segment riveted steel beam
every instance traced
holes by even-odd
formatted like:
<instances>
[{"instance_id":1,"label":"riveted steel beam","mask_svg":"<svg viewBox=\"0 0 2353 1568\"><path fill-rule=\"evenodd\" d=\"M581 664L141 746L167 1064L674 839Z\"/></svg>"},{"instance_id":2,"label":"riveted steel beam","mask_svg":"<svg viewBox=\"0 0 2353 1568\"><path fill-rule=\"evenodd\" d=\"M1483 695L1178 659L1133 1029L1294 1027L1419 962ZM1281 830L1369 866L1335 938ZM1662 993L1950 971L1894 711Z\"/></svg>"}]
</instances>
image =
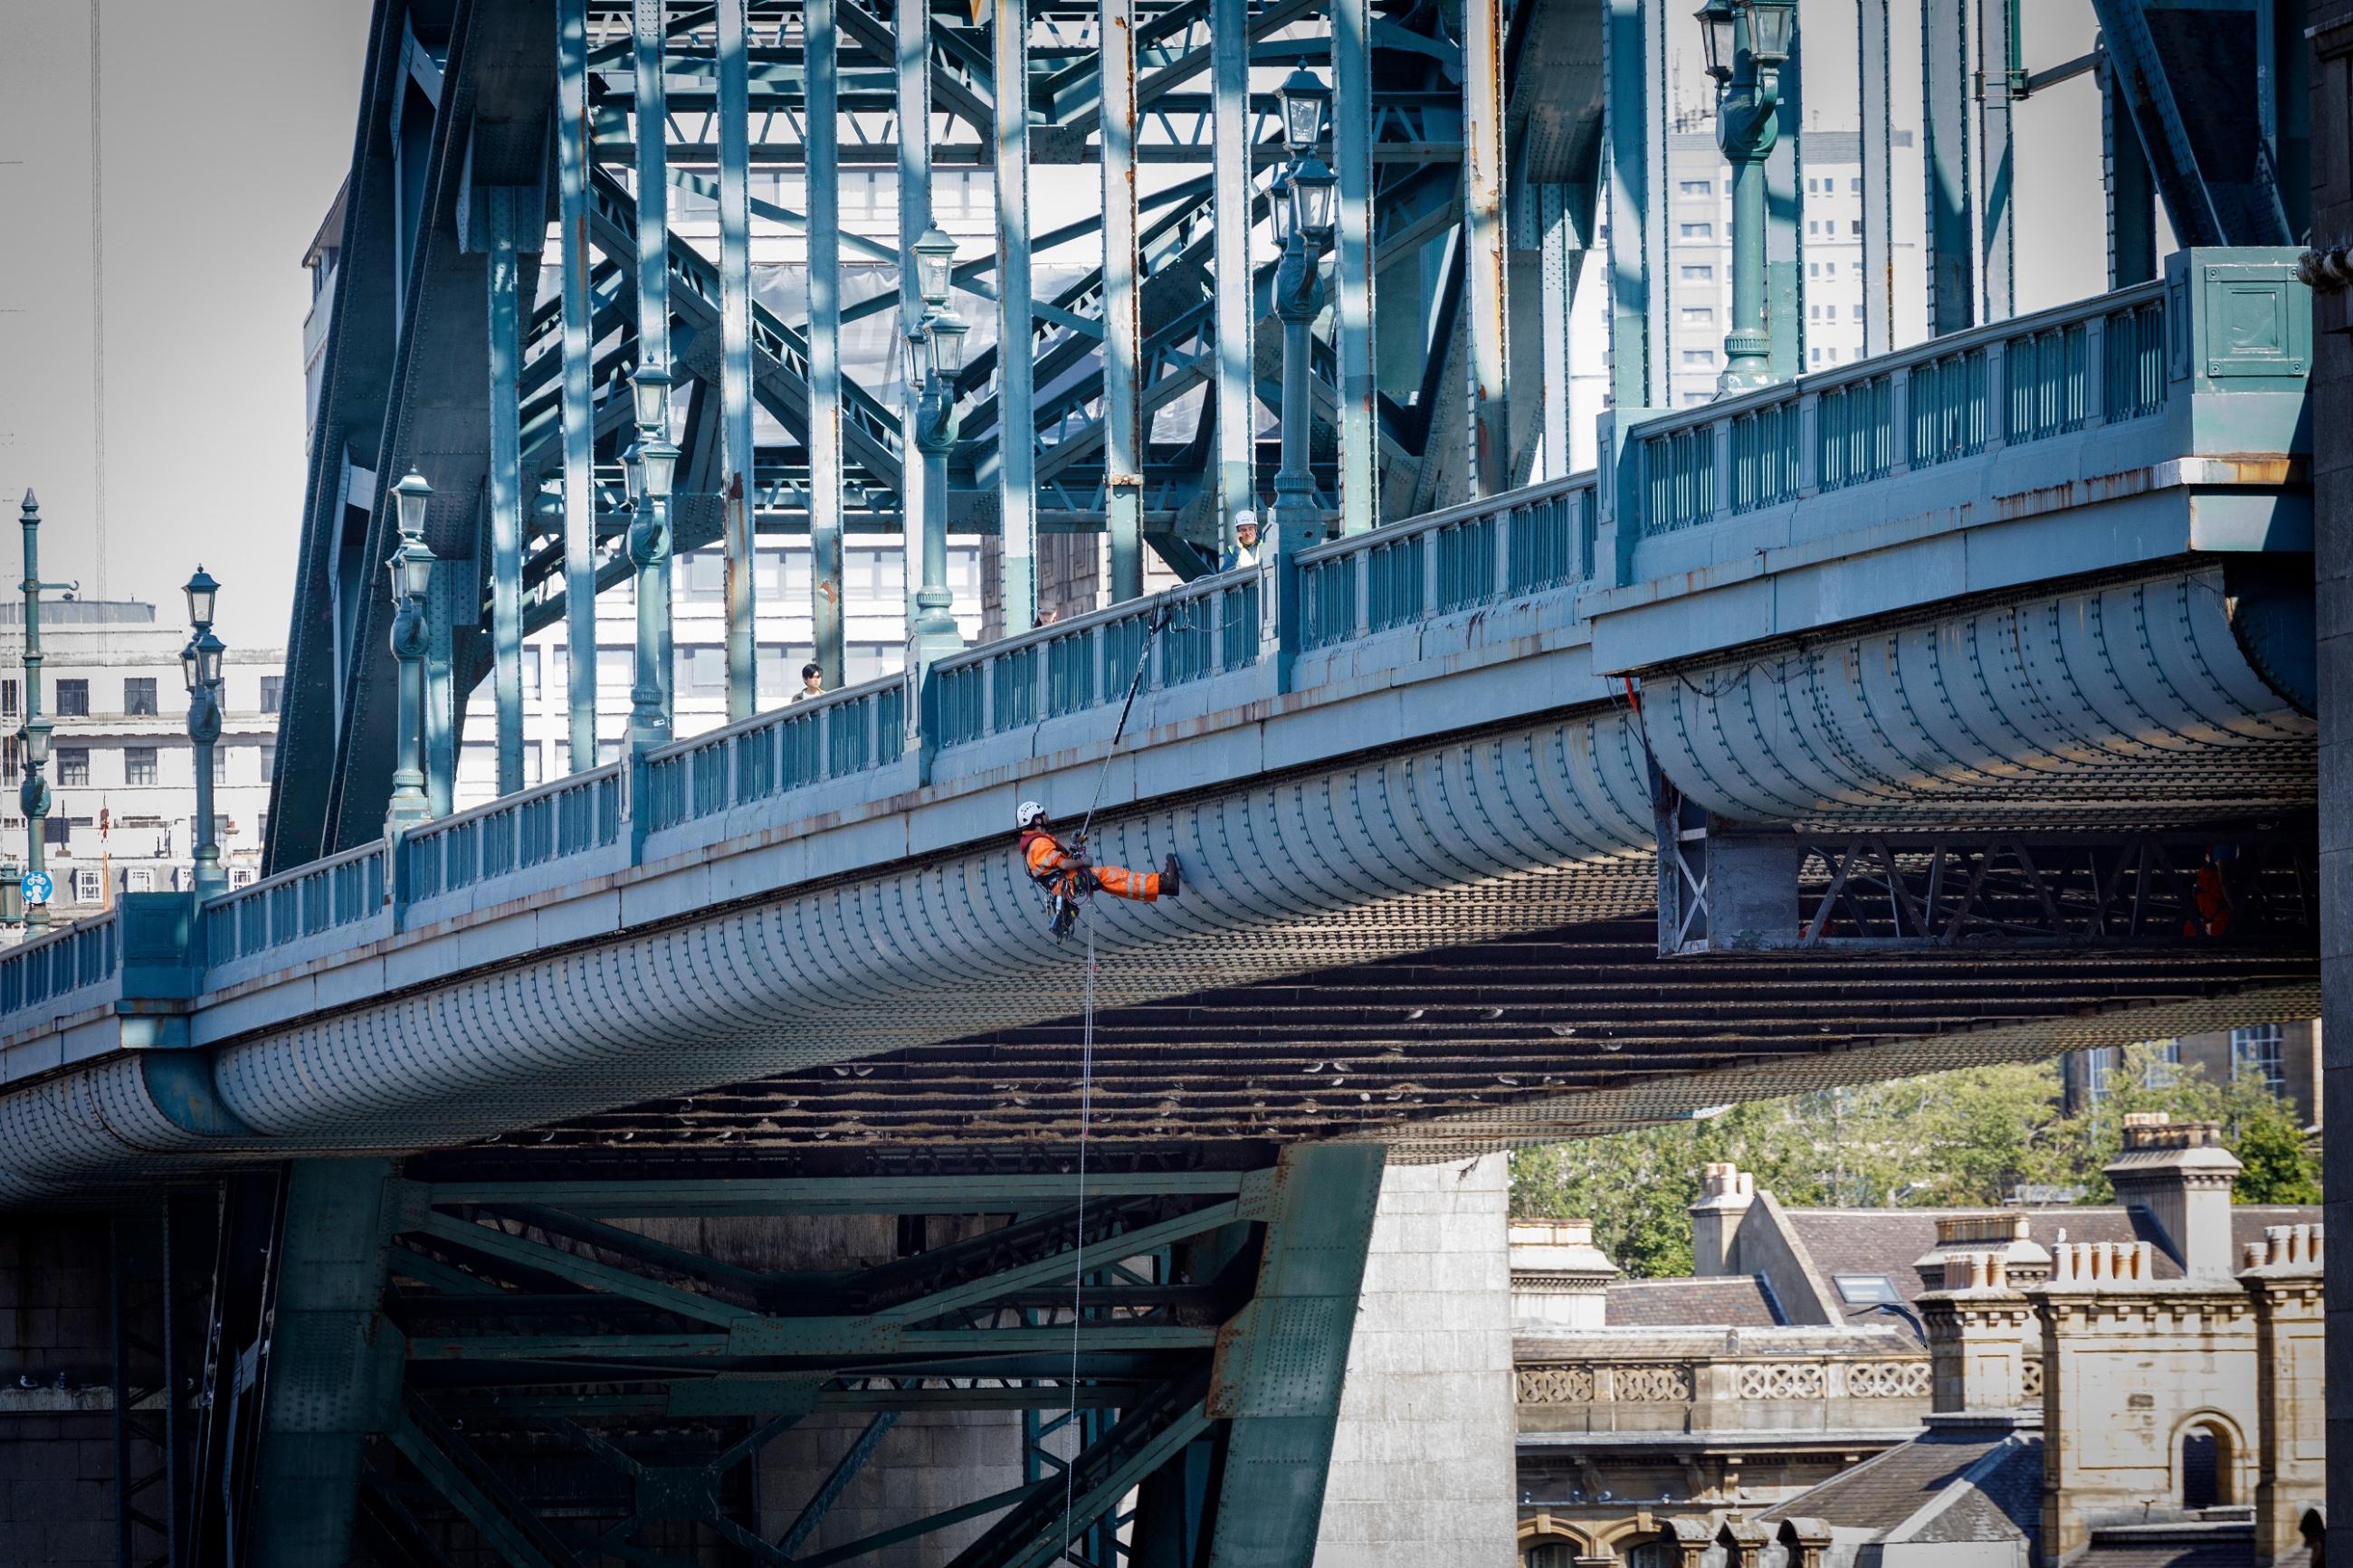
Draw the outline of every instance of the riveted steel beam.
<instances>
[{"instance_id":1,"label":"riveted steel beam","mask_svg":"<svg viewBox=\"0 0 2353 1568\"><path fill-rule=\"evenodd\" d=\"M1144 416L1140 386L1142 339L1134 153L1137 117L1134 0L1100 0L1098 19L1102 91L1103 308L1103 391L1112 601L1137 598L1143 592L1141 521Z\"/></svg>"},{"instance_id":2,"label":"riveted steel beam","mask_svg":"<svg viewBox=\"0 0 2353 1568\"><path fill-rule=\"evenodd\" d=\"M1033 358L1026 351L999 355L999 431L1017 434L999 442L997 468L1001 623L1007 636L1029 630L1036 624L1037 591ZM1032 341L1036 310L1030 265L1029 109L1026 90L998 91L995 115L995 193L997 225L997 265L999 343L1027 345ZM992 43L995 81L1025 85L1029 80L1028 0L997 0Z\"/></svg>"},{"instance_id":3,"label":"riveted steel beam","mask_svg":"<svg viewBox=\"0 0 2353 1568\"><path fill-rule=\"evenodd\" d=\"M835 689L845 682L845 614L841 533L843 503L840 336L842 318L839 289L839 50L836 0L809 0L803 10L804 50L807 71L807 151L808 263L808 412L805 442L809 462L808 501L814 653L825 687Z\"/></svg>"},{"instance_id":4,"label":"riveted steel beam","mask_svg":"<svg viewBox=\"0 0 2353 1568\"><path fill-rule=\"evenodd\" d=\"M1334 262L1335 347L1337 355L1340 527L1343 534L1365 531L1378 523L1377 388L1374 357L1372 215L1373 211L1371 29L1369 0L1332 0L1332 51L1335 79L1335 166L1339 178L1336 245Z\"/></svg>"},{"instance_id":5,"label":"riveted steel beam","mask_svg":"<svg viewBox=\"0 0 2353 1568\"><path fill-rule=\"evenodd\" d=\"M1462 81L1464 133L1463 238L1465 296L1471 358L1469 388L1472 494L1477 496L1497 495L1511 484L1504 207L1505 203L1503 0L1465 0Z\"/></svg>"},{"instance_id":6,"label":"riveted steel beam","mask_svg":"<svg viewBox=\"0 0 2353 1568\"><path fill-rule=\"evenodd\" d=\"M564 480L564 568L567 650L568 760L573 772L596 766L596 631L594 602L597 570L594 474L595 406L592 376L596 330L591 289L595 262L589 231L589 112L586 79L586 12L585 0L560 0L557 9L558 86L556 136L560 192L561 431Z\"/></svg>"},{"instance_id":7,"label":"riveted steel beam","mask_svg":"<svg viewBox=\"0 0 2353 1568\"><path fill-rule=\"evenodd\" d=\"M496 187L479 193L488 218L487 308L490 434L487 504L490 553L498 793L505 795L523 788L522 736L522 560L523 510L516 384L521 349L517 302L520 233L526 218L518 209L523 194L510 187Z\"/></svg>"},{"instance_id":8,"label":"riveted steel beam","mask_svg":"<svg viewBox=\"0 0 2353 1568\"><path fill-rule=\"evenodd\" d=\"M1206 1402L1210 1415L1230 1422L1210 1541L1210 1568L1305 1568L1314 1556L1326 1475L1385 1155L1379 1145L1337 1145L1288 1150L1272 1175L1255 1294L1222 1336Z\"/></svg>"},{"instance_id":9,"label":"riveted steel beam","mask_svg":"<svg viewBox=\"0 0 2353 1568\"><path fill-rule=\"evenodd\" d=\"M908 260L931 224L930 40L932 24L927 4L900 4L894 7L892 47L896 75L896 121L898 131L899 301L901 339L910 340L921 331L925 310L915 267ZM908 639L915 636L916 595L923 583L923 521L928 515L925 490L932 479L909 440L902 447L903 462L898 488L902 504L904 609ZM922 378L902 373L899 416L900 430L912 433L920 428ZM854 28L853 5L845 6L844 25Z\"/></svg>"},{"instance_id":10,"label":"riveted steel beam","mask_svg":"<svg viewBox=\"0 0 2353 1568\"><path fill-rule=\"evenodd\" d=\"M1923 95L1923 148L1926 212L1924 237L1928 285L1928 331L1933 336L1961 331L1975 323L1978 303L1976 248L1976 172L1969 107L1976 57L1973 42L1977 6L1975 0L1925 0L1922 18Z\"/></svg>"},{"instance_id":11,"label":"riveted steel beam","mask_svg":"<svg viewBox=\"0 0 2353 1568\"><path fill-rule=\"evenodd\" d=\"M752 381L748 68L748 21L744 0L717 0L716 53L720 91L720 177L717 205L721 228L722 349L721 497L725 569L727 713L731 722L749 719L755 710L755 598L751 493L754 466Z\"/></svg>"}]
</instances>

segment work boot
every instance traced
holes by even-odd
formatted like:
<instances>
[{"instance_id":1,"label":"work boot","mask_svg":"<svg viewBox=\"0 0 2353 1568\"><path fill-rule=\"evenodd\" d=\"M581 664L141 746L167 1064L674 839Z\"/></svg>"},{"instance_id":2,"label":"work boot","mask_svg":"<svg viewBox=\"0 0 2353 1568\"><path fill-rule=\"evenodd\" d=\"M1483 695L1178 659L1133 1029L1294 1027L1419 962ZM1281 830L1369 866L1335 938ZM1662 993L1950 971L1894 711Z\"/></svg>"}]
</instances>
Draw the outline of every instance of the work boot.
<instances>
[{"instance_id":1,"label":"work boot","mask_svg":"<svg viewBox=\"0 0 2353 1568\"><path fill-rule=\"evenodd\" d=\"M1173 898L1179 896L1182 883L1180 865L1176 857L1172 854L1166 858L1160 875L1159 887L1160 896Z\"/></svg>"}]
</instances>

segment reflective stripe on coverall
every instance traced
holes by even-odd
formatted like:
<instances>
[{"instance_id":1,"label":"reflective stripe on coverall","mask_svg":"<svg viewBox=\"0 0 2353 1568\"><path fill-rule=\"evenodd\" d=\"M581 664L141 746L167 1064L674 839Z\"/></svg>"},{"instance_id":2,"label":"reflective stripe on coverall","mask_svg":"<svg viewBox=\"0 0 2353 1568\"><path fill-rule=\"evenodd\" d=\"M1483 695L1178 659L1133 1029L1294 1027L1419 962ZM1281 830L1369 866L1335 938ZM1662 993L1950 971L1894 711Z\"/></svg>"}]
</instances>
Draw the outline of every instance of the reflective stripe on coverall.
<instances>
[{"instance_id":1,"label":"reflective stripe on coverall","mask_svg":"<svg viewBox=\"0 0 2353 1568\"><path fill-rule=\"evenodd\" d=\"M1117 867L1087 867L1081 864L1049 833L1033 830L1022 834L1021 847L1030 877L1057 896L1074 900L1087 890L1082 874L1091 873L1095 885L1116 897L1142 901L1154 901L1159 897L1161 878L1158 872L1141 872Z\"/></svg>"}]
</instances>

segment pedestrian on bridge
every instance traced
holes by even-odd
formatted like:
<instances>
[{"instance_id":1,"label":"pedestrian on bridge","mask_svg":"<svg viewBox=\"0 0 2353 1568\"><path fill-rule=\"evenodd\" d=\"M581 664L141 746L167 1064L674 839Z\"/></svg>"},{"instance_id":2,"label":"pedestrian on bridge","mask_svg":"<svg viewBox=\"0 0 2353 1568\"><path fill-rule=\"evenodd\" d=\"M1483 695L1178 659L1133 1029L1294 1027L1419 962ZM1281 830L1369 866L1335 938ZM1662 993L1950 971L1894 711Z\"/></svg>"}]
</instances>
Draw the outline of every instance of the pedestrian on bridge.
<instances>
[{"instance_id":1,"label":"pedestrian on bridge","mask_svg":"<svg viewBox=\"0 0 2353 1568\"><path fill-rule=\"evenodd\" d=\"M1017 809L1018 839L1029 878L1047 892L1052 906L1052 930L1058 938L1067 935L1076 921L1078 901L1099 889L1123 899L1149 902L1181 893L1181 868L1176 855L1167 856L1159 872L1139 871L1119 867L1094 867L1089 861L1082 839L1066 847L1050 831L1050 818L1040 802L1025 801Z\"/></svg>"}]
</instances>

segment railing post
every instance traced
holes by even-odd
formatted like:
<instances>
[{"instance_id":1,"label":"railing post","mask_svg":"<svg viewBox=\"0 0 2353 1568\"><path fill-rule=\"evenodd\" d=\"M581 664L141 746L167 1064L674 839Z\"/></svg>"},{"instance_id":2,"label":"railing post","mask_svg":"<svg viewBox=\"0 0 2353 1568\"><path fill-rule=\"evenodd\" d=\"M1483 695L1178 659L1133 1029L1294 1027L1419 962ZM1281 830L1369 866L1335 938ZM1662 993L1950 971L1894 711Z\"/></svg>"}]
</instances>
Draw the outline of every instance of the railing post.
<instances>
[{"instance_id":1,"label":"railing post","mask_svg":"<svg viewBox=\"0 0 2353 1568\"><path fill-rule=\"evenodd\" d=\"M1910 366L1899 363L1886 371L1890 387L1889 409L1887 476L1891 478L1907 472L1911 468L1912 445L1911 415L1909 407Z\"/></svg>"},{"instance_id":2,"label":"railing post","mask_svg":"<svg viewBox=\"0 0 2353 1568\"><path fill-rule=\"evenodd\" d=\"M2094 310L2086 320L2084 428L2090 429L2105 424L2106 391L2105 310Z\"/></svg>"},{"instance_id":3,"label":"railing post","mask_svg":"<svg viewBox=\"0 0 2353 1568\"><path fill-rule=\"evenodd\" d=\"M1735 509L1736 476L1733 443L1733 419L1718 416L1711 419L1705 427L1709 459L1713 467L1710 521L1719 521L1732 516Z\"/></svg>"},{"instance_id":4,"label":"railing post","mask_svg":"<svg viewBox=\"0 0 2353 1568\"><path fill-rule=\"evenodd\" d=\"M1985 382L1985 435L1979 449L1986 453L1996 453L2008 444L2008 426L2010 410L2010 392L2008 362L2008 339L1995 338L1984 345ZM2036 353L2031 337L2027 342L2027 353ZM2039 406L2040 386L2035 389Z\"/></svg>"},{"instance_id":5,"label":"railing post","mask_svg":"<svg viewBox=\"0 0 2353 1568\"><path fill-rule=\"evenodd\" d=\"M1525 508L1507 505L1498 508L1493 542L1493 567L1489 602L1499 602L1511 593L1511 540L1519 519Z\"/></svg>"},{"instance_id":6,"label":"railing post","mask_svg":"<svg viewBox=\"0 0 2353 1568\"><path fill-rule=\"evenodd\" d=\"M1799 472L1796 493L1799 499L1810 498L1819 492L1821 476L1820 396L1820 392L1809 391L1800 395L1796 410L1798 420Z\"/></svg>"},{"instance_id":7,"label":"railing post","mask_svg":"<svg viewBox=\"0 0 2353 1568\"><path fill-rule=\"evenodd\" d=\"M645 844L649 834L649 814L647 810L649 771L648 753L641 748L629 748L625 750L620 807L628 849L628 865L634 868L643 863Z\"/></svg>"}]
</instances>

